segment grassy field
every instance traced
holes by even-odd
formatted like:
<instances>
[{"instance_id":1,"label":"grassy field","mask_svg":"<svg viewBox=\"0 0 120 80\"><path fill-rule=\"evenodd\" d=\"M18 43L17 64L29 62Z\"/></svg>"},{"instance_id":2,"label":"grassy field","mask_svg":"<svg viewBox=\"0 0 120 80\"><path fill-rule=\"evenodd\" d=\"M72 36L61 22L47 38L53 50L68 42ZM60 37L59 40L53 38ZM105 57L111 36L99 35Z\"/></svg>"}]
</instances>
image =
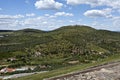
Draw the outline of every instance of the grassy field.
<instances>
[{"instance_id":1,"label":"grassy field","mask_svg":"<svg viewBox=\"0 0 120 80\"><path fill-rule=\"evenodd\" d=\"M106 63L120 60L120 54L116 54L118 55L114 55L105 59L104 59L101 61L95 63L91 63L78 65L66 67L55 70L50 71L45 73L37 74L32 75L28 76L15 79L11 79L14 80L44 80L42 79L47 78L60 75L65 74L72 72L78 71L88 68L92 66L94 66Z\"/></svg>"}]
</instances>

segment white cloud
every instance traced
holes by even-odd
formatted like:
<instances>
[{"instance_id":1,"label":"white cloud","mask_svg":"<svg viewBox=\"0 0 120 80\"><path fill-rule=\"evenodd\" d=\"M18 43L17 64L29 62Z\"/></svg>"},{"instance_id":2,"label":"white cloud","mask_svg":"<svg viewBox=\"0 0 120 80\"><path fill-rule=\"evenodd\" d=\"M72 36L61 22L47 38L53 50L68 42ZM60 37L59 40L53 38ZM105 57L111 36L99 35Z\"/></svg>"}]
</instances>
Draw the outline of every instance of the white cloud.
<instances>
[{"instance_id":1,"label":"white cloud","mask_svg":"<svg viewBox=\"0 0 120 80\"><path fill-rule=\"evenodd\" d=\"M93 22L92 21L90 25L92 26L93 28L96 28L96 29L105 29L105 30L107 29L107 30L110 30L111 29L111 26L108 25L108 24L104 24L105 23L99 22L99 21L93 21ZM112 27L113 27L113 26Z\"/></svg>"},{"instance_id":2,"label":"white cloud","mask_svg":"<svg viewBox=\"0 0 120 80\"><path fill-rule=\"evenodd\" d=\"M33 13L29 13L31 14L26 14L26 16L31 17L35 16L35 14Z\"/></svg>"},{"instance_id":3,"label":"white cloud","mask_svg":"<svg viewBox=\"0 0 120 80\"><path fill-rule=\"evenodd\" d=\"M43 24L47 24L49 22L45 21L44 20Z\"/></svg>"},{"instance_id":4,"label":"white cloud","mask_svg":"<svg viewBox=\"0 0 120 80\"><path fill-rule=\"evenodd\" d=\"M76 21L73 20L69 20L70 23L74 23Z\"/></svg>"},{"instance_id":5,"label":"white cloud","mask_svg":"<svg viewBox=\"0 0 120 80\"><path fill-rule=\"evenodd\" d=\"M84 15L90 17L105 17L105 13L103 11L99 10L89 10L85 12Z\"/></svg>"},{"instance_id":6,"label":"white cloud","mask_svg":"<svg viewBox=\"0 0 120 80\"><path fill-rule=\"evenodd\" d=\"M113 23L113 26L119 27L120 29L120 19L119 20L115 20Z\"/></svg>"},{"instance_id":7,"label":"white cloud","mask_svg":"<svg viewBox=\"0 0 120 80\"><path fill-rule=\"evenodd\" d=\"M93 7L98 6L106 6L111 7L116 9L120 9L120 3L119 5L120 1L120 0L67 0L67 4L74 5L85 4L89 5Z\"/></svg>"},{"instance_id":8,"label":"white cloud","mask_svg":"<svg viewBox=\"0 0 120 80\"><path fill-rule=\"evenodd\" d=\"M58 16L73 16L73 14L71 13L62 12L58 12L53 15Z\"/></svg>"},{"instance_id":9,"label":"white cloud","mask_svg":"<svg viewBox=\"0 0 120 80\"><path fill-rule=\"evenodd\" d=\"M73 5L84 4L88 4L93 5L97 3L99 1L95 0L67 0L67 4Z\"/></svg>"},{"instance_id":10,"label":"white cloud","mask_svg":"<svg viewBox=\"0 0 120 80\"><path fill-rule=\"evenodd\" d=\"M30 28L34 28L44 30L53 30L62 26L69 25L73 25L77 24L81 25L82 24L86 24L86 21L85 23L84 20L76 20L70 19L73 17L69 18L65 18L64 20L59 18L57 18L57 17L64 16L65 16L65 14L63 16L63 13L61 12L56 12L58 13L62 13L62 15L60 14L61 15L56 15L56 17L55 17L50 18L50 16L55 16L56 13L52 14L54 15L46 14L43 16L38 16L30 17L24 16L24 18L17 15L2 15L2 18L0 14L0 29L19 29ZM86 25L90 25L94 27L94 28L101 29L117 30L119 30L120 28L120 17L115 16L115 17L110 18L110 19L108 17L107 20L104 22L103 20L102 22L100 21L92 23L91 21L91 23L87 23L88 24ZM108 8L106 9L101 10L105 12L105 13L110 15L110 11L111 12ZM71 14L73 13L68 13ZM67 12L63 12L65 13ZM23 16L22 14L21 16ZM111 22L110 20L111 19Z\"/></svg>"},{"instance_id":11,"label":"white cloud","mask_svg":"<svg viewBox=\"0 0 120 80\"><path fill-rule=\"evenodd\" d=\"M114 17L112 18L113 26L114 26L119 29L120 29L120 16L116 16L118 17Z\"/></svg>"},{"instance_id":12,"label":"white cloud","mask_svg":"<svg viewBox=\"0 0 120 80\"><path fill-rule=\"evenodd\" d=\"M0 15L0 19L15 19L20 18L24 18L24 16L19 14L17 15Z\"/></svg>"},{"instance_id":13,"label":"white cloud","mask_svg":"<svg viewBox=\"0 0 120 80\"><path fill-rule=\"evenodd\" d=\"M107 9L99 10L89 10L84 13L85 16L97 18L95 17L104 17L109 18L113 16L111 15L112 9L108 8Z\"/></svg>"},{"instance_id":14,"label":"white cloud","mask_svg":"<svg viewBox=\"0 0 120 80\"><path fill-rule=\"evenodd\" d=\"M1 28L6 29L10 29L19 28L16 26L19 26L21 21L19 20L24 19L24 15L17 14L19 15L0 15L0 28L3 29Z\"/></svg>"},{"instance_id":15,"label":"white cloud","mask_svg":"<svg viewBox=\"0 0 120 80\"><path fill-rule=\"evenodd\" d=\"M33 28L35 28L43 30L52 30L57 28L61 26L62 26L64 21L60 22L60 20L58 19L49 18L45 16L40 16L38 17L30 18L26 19L23 21L22 26L24 26L25 28L25 26Z\"/></svg>"},{"instance_id":16,"label":"white cloud","mask_svg":"<svg viewBox=\"0 0 120 80\"><path fill-rule=\"evenodd\" d=\"M65 12L57 12L52 15L48 14L43 15L49 18L54 18L61 17L65 17L70 16L68 17L74 16L74 14Z\"/></svg>"},{"instance_id":17,"label":"white cloud","mask_svg":"<svg viewBox=\"0 0 120 80\"><path fill-rule=\"evenodd\" d=\"M50 15L49 14L45 14L44 16L49 17Z\"/></svg>"},{"instance_id":18,"label":"white cloud","mask_svg":"<svg viewBox=\"0 0 120 80\"><path fill-rule=\"evenodd\" d=\"M36 0L35 7L38 9L58 9L62 8L63 4L55 1L56 0L38 0L37 2Z\"/></svg>"},{"instance_id":19,"label":"white cloud","mask_svg":"<svg viewBox=\"0 0 120 80\"><path fill-rule=\"evenodd\" d=\"M13 16L13 18L24 18L24 15L19 15L21 14Z\"/></svg>"},{"instance_id":20,"label":"white cloud","mask_svg":"<svg viewBox=\"0 0 120 80\"><path fill-rule=\"evenodd\" d=\"M71 13L67 13L63 12L62 13L61 15L60 13L62 12L59 12L59 15L58 12L52 15L48 14L46 14L43 16L38 16L30 17L26 17L29 15L25 15L23 19L23 15L0 15L0 29L15 29L13 30L17 29L32 28L34 28L44 30L52 30L60 27L64 25L68 25L70 24L69 20L65 19L67 20L58 19L57 17L64 16L72 16L72 15ZM52 18L50 16L57 16Z\"/></svg>"}]
</instances>

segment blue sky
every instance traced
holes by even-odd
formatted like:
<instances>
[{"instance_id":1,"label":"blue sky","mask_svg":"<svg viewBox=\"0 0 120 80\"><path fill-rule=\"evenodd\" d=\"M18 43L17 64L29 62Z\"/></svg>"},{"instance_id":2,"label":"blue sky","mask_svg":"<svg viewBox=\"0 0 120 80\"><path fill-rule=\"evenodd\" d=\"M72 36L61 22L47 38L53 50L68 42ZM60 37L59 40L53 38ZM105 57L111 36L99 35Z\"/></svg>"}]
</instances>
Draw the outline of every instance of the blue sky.
<instances>
[{"instance_id":1,"label":"blue sky","mask_svg":"<svg viewBox=\"0 0 120 80\"><path fill-rule=\"evenodd\" d=\"M0 29L10 29L15 30L28 28L32 28L44 30L53 30L62 26L71 25L87 25L97 29L103 29L115 31L120 31L120 0L0 0Z\"/></svg>"}]
</instances>

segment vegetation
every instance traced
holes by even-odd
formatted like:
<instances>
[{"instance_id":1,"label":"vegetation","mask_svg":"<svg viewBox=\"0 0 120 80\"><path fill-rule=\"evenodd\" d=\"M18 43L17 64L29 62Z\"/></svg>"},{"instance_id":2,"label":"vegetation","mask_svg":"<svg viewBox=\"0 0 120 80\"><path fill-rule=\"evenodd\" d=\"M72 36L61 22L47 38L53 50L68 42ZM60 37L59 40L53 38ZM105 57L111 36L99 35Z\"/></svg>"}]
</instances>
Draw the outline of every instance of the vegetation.
<instances>
[{"instance_id":1,"label":"vegetation","mask_svg":"<svg viewBox=\"0 0 120 80\"><path fill-rule=\"evenodd\" d=\"M53 31L44 31L33 29L27 29L15 31L5 31L7 32L1 31L0 34L0 65L8 65L8 67L17 67L29 65L32 66L39 66L39 65L48 67L45 69L40 68L40 70L52 70L64 67L67 67L75 65L83 65L84 63L89 64L91 64L102 61L104 59L110 57L108 56L119 55L120 53L120 32L115 32L103 30L97 30L87 26L82 26L76 25L74 26L65 26L60 28ZM62 71L60 74L63 73ZM65 73L67 72L66 70Z\"/></svg>"},{"instance_id":2,"label":"vegetation","mask_svg":"<svg viewBox=\"0 0 120 80\"><path fill-rule=\"evenodd\" d=\"M60 75L70 73L68 72L73 72L78 71L89 68L89 67L94 66L100 65L111 62L118 61L120 60L120 54L116 54L118 55L109 56L111 57L104 59L101 61L94 63L90 63L78 65L66 67L54 70L44 73L31 75L29 76L24 77L15 79L11 79L14 80L31 80L29 79L36 80L42 80L46 78L50 78L51 77Z\"/></svg>"}]
</instances>

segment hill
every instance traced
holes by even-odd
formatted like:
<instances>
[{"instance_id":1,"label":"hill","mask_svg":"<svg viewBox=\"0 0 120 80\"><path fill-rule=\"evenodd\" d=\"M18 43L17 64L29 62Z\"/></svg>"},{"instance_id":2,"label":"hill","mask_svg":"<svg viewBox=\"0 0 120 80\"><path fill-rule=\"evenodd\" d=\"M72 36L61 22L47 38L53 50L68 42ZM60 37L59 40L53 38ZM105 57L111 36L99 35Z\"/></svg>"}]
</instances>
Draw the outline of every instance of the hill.
<instances>
[{"instance_id":1,"label":"hill","mask_svg":"<svg viewBox=\"0 0 120 80\"><path fill-rule=\"evenodd\" d=\"M32 33L42 33L43 32L44 34L44 31L39 30L35 29L34 29L26 28L28 29L18 30L15 32L21 32L26 33L24 32L29 33L31 32Z\"/></svg>"},{"instance_id":2,"label":"hill","mask_svg":"<svg viewBox=\"0 0 120 80\"><path fill-rule=\"evenodd\" d=\"M111 55L118 54L120 53L120 34L119 32L115 32L104 30L97 30L88 26L82 26L76 25L74 26L65 26L55 30L51 31L48 32L34 29L23 29L25 30L12 31L11 33L7 33L1 34L0 35L4 37L0 37L0 58L1 60L6 58L13 57L17 58L19 60L14 63L14 64L10 62L12 65L27 65L37 65L35 64L49 65L54 66L54 68L71 64L82 63L86 63L100 60L103 58L105 58ZM74 61L76 61L76 63L71 62ZM6 36L3 35L8 35Z\"/></svg>"}]
</instances>

